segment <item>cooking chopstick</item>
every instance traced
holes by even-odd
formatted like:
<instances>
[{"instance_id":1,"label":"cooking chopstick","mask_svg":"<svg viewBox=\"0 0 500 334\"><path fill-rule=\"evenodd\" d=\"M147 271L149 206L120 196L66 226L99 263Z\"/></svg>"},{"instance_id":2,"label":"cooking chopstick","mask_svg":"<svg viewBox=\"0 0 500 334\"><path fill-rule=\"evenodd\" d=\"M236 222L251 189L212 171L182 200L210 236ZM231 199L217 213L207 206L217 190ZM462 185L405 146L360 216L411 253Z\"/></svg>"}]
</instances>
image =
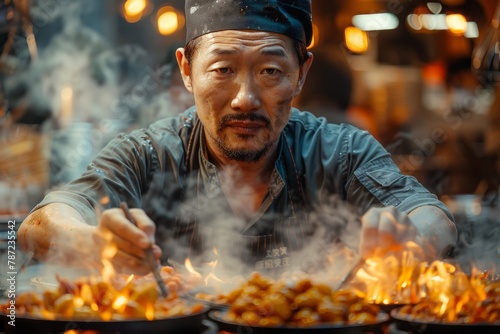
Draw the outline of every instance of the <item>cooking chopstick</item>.
<instances>
[{"instance_id":1,"label":"cooking chopstick","mask_svg":"<svg viewBox=\"0 0 500 334\"><path fill-rule=\"evenodd\" d=\"M168 289L165 284L159 272L158 268L158 264L154 257L152 250L152 246L145 251L148 264L152 272L160 290L162 296L167 298L168 294ZM120 206L126 217L131 223L137 226L137 224L135 220L131 214L126 202L121 202Z\"/></svg>"},{"instance_id":2,"label":"cooking chopstick","mask_svg":"<svg viewBox=\"0 0 500 334\"><path fill-rule=\"evenodd\" d=\"M361 256L342 279L339 284L337 288L337 290L343 289L347 283L348 283L354 278L356 274L361 268L365 263L365 259Z\"/></svg>"}]
</instances>

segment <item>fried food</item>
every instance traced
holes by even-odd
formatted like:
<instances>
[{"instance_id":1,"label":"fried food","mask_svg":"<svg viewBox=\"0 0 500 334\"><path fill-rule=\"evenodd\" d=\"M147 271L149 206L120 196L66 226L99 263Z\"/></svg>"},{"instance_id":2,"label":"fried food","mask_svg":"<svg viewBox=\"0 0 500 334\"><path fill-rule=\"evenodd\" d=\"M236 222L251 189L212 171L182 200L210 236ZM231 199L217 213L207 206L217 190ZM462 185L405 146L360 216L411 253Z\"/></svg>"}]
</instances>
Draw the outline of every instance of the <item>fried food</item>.
<instances>
[{"instance_id":1,"label":"fried food","mask_svg":"<svg viewBox=\"0 0 500 334\"><path fill-rule=\"evenodd\" d=\"M132 275L125 279L124 275L118 275L109 281L104 281L102 277L83 277L75 281L70 281L57 276L58 284L57 288L40 292L27 292L19 294L15 301L17 317L27 316L53 320L57 319L88 320L97 320L104 321L134 319L152 320L178 316L183 316L201 312L204 308L203 303L190 303L183 299L178 297L179 292L186 288L178 276L170 269L162 269L162 276L170 290L166 299L160 296L155 280L151 277L143 277L137 278ZM0 312L8 314L9 303L0 305Z\"/></svg>"},{"instance_id":2,"label":"fried food","mask_svg":"<svg viewBox=\"0 0 500 334\"><path fill-rule=\"evenodd\" d=\"M226 320L230 322L253 326L261 326L268 327L285 325L290 326L305 327L314 326L326 323L336 325L370 324L377 323L380 310L378 306L365 303L361 298L348 291L334 291L327 285L313 283L309 278L304 278L295 280L285 279L274 281L255 272L244 284L227 295L226 299L230 306L226 315Z\"/></svg>"}]
</instances>

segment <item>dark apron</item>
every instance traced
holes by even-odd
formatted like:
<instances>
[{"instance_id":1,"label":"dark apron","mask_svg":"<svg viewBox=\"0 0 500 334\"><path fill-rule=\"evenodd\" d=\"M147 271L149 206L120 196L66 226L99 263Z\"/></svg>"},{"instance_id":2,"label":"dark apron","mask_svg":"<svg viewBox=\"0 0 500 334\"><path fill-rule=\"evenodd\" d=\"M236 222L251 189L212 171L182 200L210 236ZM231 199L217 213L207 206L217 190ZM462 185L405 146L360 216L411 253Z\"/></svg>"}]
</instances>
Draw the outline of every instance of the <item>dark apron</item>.
<instances>
[{"instance_id":1,"label":"dark apron","mask_svg":"<svg viewBox=\"0 0 500 334\"><path fill-rule=\"evenodd\" d=\"M173 236L179 244L188 248L190 252L185 255L191 258L202 252L210 252L212 245L206 243L208 236L216 236L223 240L227 253L218 255L219 259L238 257L240 261L246 262L249 268L271 274L277 273L293 265L293 253L301 249L313 232L307 218L308 204L303 194L298 171L289 145L283 135L282 137L284 166L290 212L278 213L272 217L264 215L262 225L268 227L260 229L260 233L250 230L240 233L233 233L226 231L211 231L202 220L202 215L178 215L174 227ZM186 154L181 177L184 191L191 196L195 193L199 201L203 198L203 181L189 178L193 175L199 175L200 163L199 159L200 139L203 128L199 120L186 117L185 126L180 129L180 136L183 141Z\"/></svg>"}]
</instances>

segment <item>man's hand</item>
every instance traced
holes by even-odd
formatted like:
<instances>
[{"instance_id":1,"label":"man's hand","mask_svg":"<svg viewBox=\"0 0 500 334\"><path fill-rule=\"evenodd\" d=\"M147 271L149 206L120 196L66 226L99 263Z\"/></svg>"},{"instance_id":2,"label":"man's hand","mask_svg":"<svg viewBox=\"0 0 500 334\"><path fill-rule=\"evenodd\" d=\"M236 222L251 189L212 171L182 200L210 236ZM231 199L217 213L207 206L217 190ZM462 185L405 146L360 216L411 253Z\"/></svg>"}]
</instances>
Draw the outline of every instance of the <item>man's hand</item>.
<instances>
[{"instance_id":1,"label":"man's hand","mask_svg":"<svg viewBox=\"0 0 500 334\"><path fill-rule=\"evenodd\" d=\"M98 226L95 230L94 239L101 250L110 245L115 245L117 249L115 254L109 259L117 271L128 273L147 274L150 270L146 257L146 250L152 247L155 258L158 259L161 257L161 249L155 243L155 224L146 214L142 209L131 209L130 212L136 221L137 227L126 218L124 212L119 208L113 208L105 211L101 214Z\"/></svg>"},{"instance_id":2,"label":"man's hand","mask_svg":"<svg viewBox=\"0 0 500 334\"><path fill-rule=\"evenodd\" d=\"M386 207L382 208L371 208L362 218L362 226L360 246L360 253L361 257L366 258L374 256L382 256L388 252L400 250L406 242L416 240L417 236L417 229L408 216L394 207Z\"/></svg>"}]
</instances>

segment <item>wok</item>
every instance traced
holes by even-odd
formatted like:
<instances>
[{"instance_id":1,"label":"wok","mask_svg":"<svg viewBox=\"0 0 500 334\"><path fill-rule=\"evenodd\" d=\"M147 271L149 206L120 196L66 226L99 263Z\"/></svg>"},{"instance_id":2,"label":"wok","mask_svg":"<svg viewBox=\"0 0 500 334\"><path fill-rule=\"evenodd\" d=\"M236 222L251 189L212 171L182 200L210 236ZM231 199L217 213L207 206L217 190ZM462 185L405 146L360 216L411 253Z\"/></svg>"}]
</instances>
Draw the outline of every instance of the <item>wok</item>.
<instances>
[{"instance_id":1,"label":"wok","mask_svg":"<svg viewBox=\"0 0 500 334\"><path fill-rule=\"evenodd\" d=\"M390 314L397 329L411 333L434 334L448 333L459 334L470 334L474 333L489 334L496 334L500 333L500 323L480 323L462 324L456 323L434 322L431 321L427 322L420 320L410 320L405 316L398 314L398 309L393 309Z\"/></svg>"},{"instance_id":2,"label":"wok","mask_svg":"<svg viewBox=\"0 0 500 334\"><path fill-rule=\"evenodd\" d=\"M53 320L31 317L15 317L15 327L8 324L11 319L4 314L0 314L0 318L3 330L7 334L12 333L25 334L23 333L44 334L58 334L70 330L91 330L98 331L102 333L117 334L115 333L125 334L146 333L144 334L174 333L200 333L206 330L206 326L201 323L206 317L208 307L205 306L200 312L184 316L163 318L153 320L139 319L129 319L120 321L84 320Z\"/></svg>"},{"instance_id":3,"label":"wok","mask_svg":"<svg viewBox=\"0 0 500 334\"><path fill-rule=\"evenodd\" d=\"M381 312L379 315L377 323L365 324L354 324L338 325L326 324L310 327L281 326L277 327L263 327L232 323L224 319L227 311L219 310L212 310L208 312L208 318L217 324L219 330L237 333L268 334L318 334L322 333L335 334L356 334L369 333L380 334L385 333L390 320L389 314Z\"/></svg>"}]
</instances>

